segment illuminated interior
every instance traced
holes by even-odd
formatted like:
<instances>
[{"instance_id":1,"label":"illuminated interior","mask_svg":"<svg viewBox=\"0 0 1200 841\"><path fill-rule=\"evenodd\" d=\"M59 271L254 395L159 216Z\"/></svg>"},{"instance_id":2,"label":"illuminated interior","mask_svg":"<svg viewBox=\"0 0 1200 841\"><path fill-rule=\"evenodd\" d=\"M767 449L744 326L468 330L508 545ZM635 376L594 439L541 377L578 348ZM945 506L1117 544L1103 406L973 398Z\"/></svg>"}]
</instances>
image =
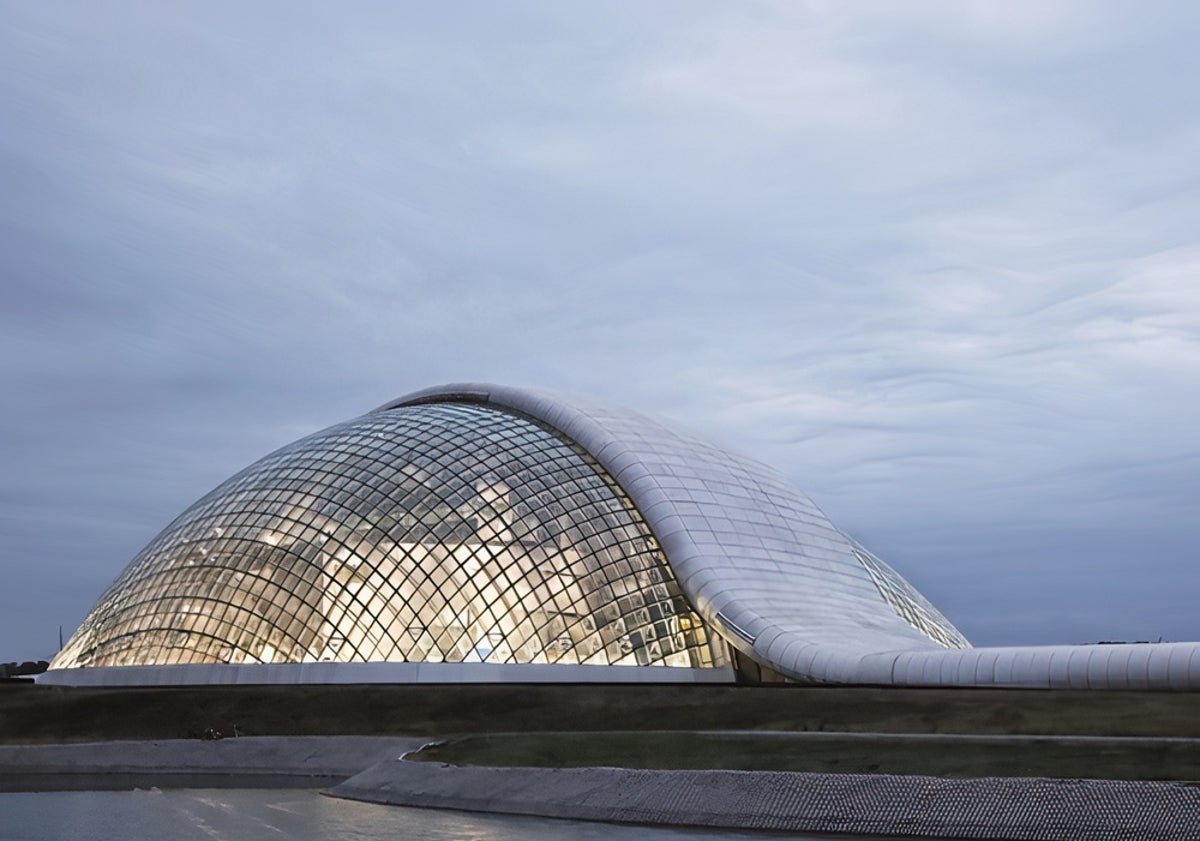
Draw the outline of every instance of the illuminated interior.
<instances>
[{"instance_id":1,"label":"illuminated interior","mask_svg":"<svg viewBox=\"0 0 1200 841\"><path fill-rule=\"evenodd\" d=\"M659 545L632 503L590 455L550 427L512 412L467 403L438 403L384 410L329 428L278 450L225 482L183 513L141 552L115 581L53 664L54 668L195 663L400 662L550 663L716 667L730 662L726 644L708 631L684 598Z\"/></svg>"}]
</instances>

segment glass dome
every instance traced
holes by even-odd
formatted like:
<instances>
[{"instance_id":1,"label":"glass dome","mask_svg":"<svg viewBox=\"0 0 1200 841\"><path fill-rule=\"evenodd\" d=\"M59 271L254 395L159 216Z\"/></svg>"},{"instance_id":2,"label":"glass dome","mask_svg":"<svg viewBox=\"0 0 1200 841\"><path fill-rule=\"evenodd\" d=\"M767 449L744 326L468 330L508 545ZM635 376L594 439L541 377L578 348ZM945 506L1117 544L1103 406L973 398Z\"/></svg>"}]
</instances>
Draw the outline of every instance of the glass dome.
<instances>
[{"instance_id":1,"label":"glass dome","mask_svg":"<svg viewBox=\"0 0 1200 841\"><path fill-rule=\"evenodd\" d=\"M710 667L728 663L728 650L689 607L655 538L630 500L591 455L550 427L514 412L465 403L436 403L378 411L301 439L252 464L191 506L135 557L101 599L54 663L53 668L200 663L423 662L552 663Z\"/></svg>"}]
</instances>

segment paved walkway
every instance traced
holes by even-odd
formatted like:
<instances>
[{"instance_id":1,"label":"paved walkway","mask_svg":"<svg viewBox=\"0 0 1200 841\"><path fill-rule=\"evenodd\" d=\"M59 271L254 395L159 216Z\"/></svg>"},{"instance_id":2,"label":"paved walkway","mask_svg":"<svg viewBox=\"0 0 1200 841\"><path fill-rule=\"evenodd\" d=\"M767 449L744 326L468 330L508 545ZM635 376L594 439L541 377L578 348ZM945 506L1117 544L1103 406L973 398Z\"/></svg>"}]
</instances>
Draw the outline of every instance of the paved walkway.
<instances>
[{"instance_id":1,"label":"paved walkway","mask_svg":"<svg viewBox=\"0 0 1200 841\"><path fill-rule=\"evenodd\" d=\"M81 789L122 789L138 787L322 787L333 784L385 760L394 759L429 740L417 738L337 736L263 737L224 738L216 741L190 740L117 741L46 745L0 745L0 791L76 790Z\"/></svg>"}]
</instances>

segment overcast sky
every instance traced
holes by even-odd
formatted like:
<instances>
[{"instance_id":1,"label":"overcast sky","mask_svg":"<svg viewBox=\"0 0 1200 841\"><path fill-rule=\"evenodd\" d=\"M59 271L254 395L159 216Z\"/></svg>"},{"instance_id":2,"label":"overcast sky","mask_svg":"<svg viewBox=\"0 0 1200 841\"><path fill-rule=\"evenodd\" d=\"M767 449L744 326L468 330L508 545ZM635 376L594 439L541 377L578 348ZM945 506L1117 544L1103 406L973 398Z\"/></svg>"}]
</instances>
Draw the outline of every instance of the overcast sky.
<instances>
[{"instance_id":1,"label":"overcast sky","mask_svg":"<svg viewBox=\"0 0 1200 841\"><path fill-rule=\"evenodd\" d=\"M0 447L1 661L50 656L130 558L175 515L221 480L275 447L428 384L475 379L580 392L680 422L783 470L842 526L914 583L977 645L1200 637L1200 84L1200 4L1177 2L682 3L628 4L5 3L0 25Z\"/></svg>"}]
</instances>

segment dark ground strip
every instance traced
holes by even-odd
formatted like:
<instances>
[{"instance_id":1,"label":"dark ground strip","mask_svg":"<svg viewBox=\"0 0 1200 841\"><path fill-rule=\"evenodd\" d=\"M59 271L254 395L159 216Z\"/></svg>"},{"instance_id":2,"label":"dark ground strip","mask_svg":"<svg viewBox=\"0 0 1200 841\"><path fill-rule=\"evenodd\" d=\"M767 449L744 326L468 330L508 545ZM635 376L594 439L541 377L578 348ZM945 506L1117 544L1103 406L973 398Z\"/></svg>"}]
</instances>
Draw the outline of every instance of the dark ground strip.
<instances>
[{"instance_id":1,"label":"dark ground strip","mask_svg":"<svg viewBox=\"0 0 1200 841\"><path fill-rule=\"evenodd\" d=\"M775 770L826 773L908 774L960 778L995 776L1181 781L1200 780L1200 739L953 735L939 734L855 734L784 732L642 732L482 734L449 739L426 748L410 759L461 765L548 767L613 767L651 769Z\"/></svg>"},{"instance_id":2,"label":"dark ground strip","mask_svg":"<svg viewBox=\"0 0 1200 841\"><path fill-rule=\"evenodd\" d=\"M866 687L611 685L458 685L232 686L96 689L0 684L0 743L183 738L197 738L210 728L229 734L236 728L245 735L438 735L478 732L524 732L548 729L611 730L765 730L853 732L1200 737L1200 693L985 689L913 689Z\"/></svg>"}]
</instances>

